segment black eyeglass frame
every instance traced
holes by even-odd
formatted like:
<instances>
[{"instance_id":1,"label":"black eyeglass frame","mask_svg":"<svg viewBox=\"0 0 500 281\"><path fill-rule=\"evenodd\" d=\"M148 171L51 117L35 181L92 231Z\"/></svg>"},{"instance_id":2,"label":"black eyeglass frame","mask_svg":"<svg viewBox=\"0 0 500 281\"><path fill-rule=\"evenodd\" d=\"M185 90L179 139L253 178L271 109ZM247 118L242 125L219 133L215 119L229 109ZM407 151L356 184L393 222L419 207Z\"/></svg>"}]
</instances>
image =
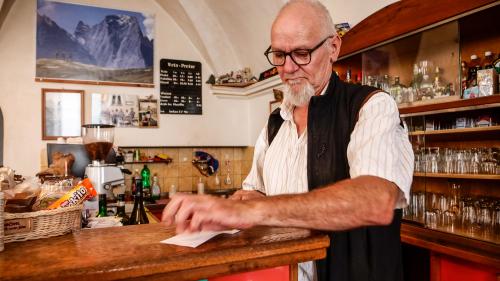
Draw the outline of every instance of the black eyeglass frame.
<instances>
[{"instance_id":1,"label":"black eyeglass frame","mask_svg":"<svg viewBox=\"0 0 500 281\"><path fill-rule=\"evenodd\" d=\"M320 42L314 47L310 49L296 49L289 52L279 51L272 51L271 46L268 47L264 53L269 63L274 66L283 66L286 62L286 57L289 56L295 64L301 66L306 65L310 63L312 58L312 53L319 48L329 39L334 37L336 35L330 35ZM309 60L307 63L297 63L291 54L298 51L306 51L308 52ZM269 54L273 54L271 53L281 53L284 55L284 59L282 64L276 64L271 61L273 60L269 58Z\"/></svg>"}]
</instances>

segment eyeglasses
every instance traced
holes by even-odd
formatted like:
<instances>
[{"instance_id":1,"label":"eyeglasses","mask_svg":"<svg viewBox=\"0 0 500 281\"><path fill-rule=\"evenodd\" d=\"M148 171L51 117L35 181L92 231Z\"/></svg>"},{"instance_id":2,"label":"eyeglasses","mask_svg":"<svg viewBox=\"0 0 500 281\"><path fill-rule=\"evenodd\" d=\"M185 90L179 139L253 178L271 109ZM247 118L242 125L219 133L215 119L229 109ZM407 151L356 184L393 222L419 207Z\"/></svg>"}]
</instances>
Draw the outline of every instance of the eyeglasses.
<instances>
[{"instance_id":1,"label":"eyeglasses","mask_svg":"<svg viewBox=\"0 0 500 281\"><path fill-rule=\"evenodd\" d=\"M335 37L332 35L327 37L311 49L297 49L290 52L278 51L272 51L271 47L270 45L264 53L270 64L274 66L281 66L285 64L286 58L288 55L296 65L306 65L310 63L312 53L324 44L329 38Z\"/></svg>"}]
</instances>

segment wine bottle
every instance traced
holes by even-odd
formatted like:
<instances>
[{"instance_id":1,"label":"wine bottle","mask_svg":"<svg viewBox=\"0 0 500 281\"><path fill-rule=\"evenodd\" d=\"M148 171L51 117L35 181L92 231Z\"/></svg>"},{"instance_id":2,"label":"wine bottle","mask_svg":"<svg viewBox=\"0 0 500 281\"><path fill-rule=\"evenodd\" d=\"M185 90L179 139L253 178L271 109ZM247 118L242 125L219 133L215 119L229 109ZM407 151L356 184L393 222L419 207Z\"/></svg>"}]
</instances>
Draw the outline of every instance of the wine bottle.
<instances>
[{"instance_id":1,"label":"wine bottle","mask_svg":"<svg viewBox=\"0 0 500 281\"><path fill-rule=\"evenodd\" d=\"M97 217L106 217L107 215L107 203L106 194L99 194L98 201L99 213L98 211Z\"/></svg>"},{"instance_id":2,"label":"wine bottle","mask_svg":"<svg viewBox=\"0 0 500 281\"><path fill-rule=\"evenodd\" d=\"M147 224L149 223L146 212L144 206L143 199L144 201L143 194L142 180L139 177L136 181L136 193L134 203L133 211L132 211L129 223L130 225L139 224Z\"/></svg>"},{"instance_id":3,"label":"wine bottle","mask_svg":"<svg viewBox=\"0 0 500 281\"><path fill-rule=\"evenodd\" d=\"M124 225L128 225L130 220L128 216L125 211L125 200L124 202L125 197L124 194L120 194L118 195L117 208L117 212L115 216L115 217L119 218L123 226Z\"/></svg>"}]
</instances>

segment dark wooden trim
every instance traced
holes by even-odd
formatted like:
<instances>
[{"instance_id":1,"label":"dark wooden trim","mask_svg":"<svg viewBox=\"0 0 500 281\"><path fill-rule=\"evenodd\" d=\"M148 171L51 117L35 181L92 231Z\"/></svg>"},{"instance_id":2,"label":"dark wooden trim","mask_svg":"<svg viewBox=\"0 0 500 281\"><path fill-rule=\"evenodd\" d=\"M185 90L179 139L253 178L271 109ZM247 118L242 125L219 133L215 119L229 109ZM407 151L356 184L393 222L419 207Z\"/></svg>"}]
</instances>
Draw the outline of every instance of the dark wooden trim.
<instances>
[{"instance_id":1,"label":"dark wooden trim","mask_svg":"<svg viewBox=\"0 0 500 281\"><path fill-rule=\"evenodd\" d=\"M490 266L499 270L500 270L500 245L470 238L465 237L450 233L443 232L405 223L402 223L401 230L401 238L402 242L430 250L434 252L452 256L472 262Z\"/></svg>"},{"instance_id":2,"label":"dark wooden trim","mask_svg":"<svg viewBox=\"0 0 500 281\"><path fill-rule=\"evenodd\" d=\"M42 88L42 93L41 97L42 101L42 109L41 107L42 115L42 140L57 140L58 137L72 137L70 136L47 136L46 133L45 119L46 117L45 107L46 105L45 101L46 97L46 93L58 92L61 93L79 93L81 98L81 122L80 127L84 124L85 113L84 98L84 90L59 89L54 89Z\"/></svg>"},{"instance_id":3,"label":"dark wooden trim","mask_svg":"<svg viewBox=\"0 0 500 281\"><path fill-rule=\"evenodd\" d=\"M341 58L345 56L403 35L440 22L450 18L455 17L486 5L497 2L497 0L435 0L431 1L413 0L405 0L396 2L378 11L359 23L346 33L342 39L343 42L339 56Z\"/></svg>"},{"instance_id":4,"label":"dark wooden trim","mask_svg":"<svg viewBox=\"0 0 500 281\"><path fill-rule=\"evenodd\" d=\"M489 104L500 103L500 94L496 94L490 96L482 97L471 99L463 99L444 102L439 103L439 102L422 105L413 106L401 108L399 110L400 114L408 114L424 112L456 108L484 105Z\"/></svg>"},{"instance_id":5,"label":"dark wooden trim","mask_svg":"<svg viewBox=\"0 0 500 281\"><path fill-rule=\"evenodd\" d=\"M37 82L50 82L59 83L80 84L90 85L111 86L118 86L135 87L154 88L154 84L136 83L117 82L103 81L97 81L75 80L58 79L48 78L42 78L36 77L35 80Z\"/></svg>"}]
</instances>

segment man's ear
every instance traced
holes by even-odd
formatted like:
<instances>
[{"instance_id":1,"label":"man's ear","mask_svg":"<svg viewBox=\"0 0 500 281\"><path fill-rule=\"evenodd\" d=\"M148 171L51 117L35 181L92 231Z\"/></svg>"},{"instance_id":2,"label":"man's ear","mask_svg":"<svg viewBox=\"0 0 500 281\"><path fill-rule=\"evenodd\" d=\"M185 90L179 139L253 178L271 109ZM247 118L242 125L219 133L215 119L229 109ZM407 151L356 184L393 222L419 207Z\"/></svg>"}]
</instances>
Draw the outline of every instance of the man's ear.
<instances>
[{"instance_id":1,"label":"man's ear","mask_svg":"<svg viewBox=\"0 0 500 281\"><path fill-rule=\"evenodd\" d=\"M332 52L330 56L331 59L330 59L332 63L336 61L339 55L342 42L341 38L337 35L335 35L331 40L331 44Z\"/></svg>"}]
</instances>

